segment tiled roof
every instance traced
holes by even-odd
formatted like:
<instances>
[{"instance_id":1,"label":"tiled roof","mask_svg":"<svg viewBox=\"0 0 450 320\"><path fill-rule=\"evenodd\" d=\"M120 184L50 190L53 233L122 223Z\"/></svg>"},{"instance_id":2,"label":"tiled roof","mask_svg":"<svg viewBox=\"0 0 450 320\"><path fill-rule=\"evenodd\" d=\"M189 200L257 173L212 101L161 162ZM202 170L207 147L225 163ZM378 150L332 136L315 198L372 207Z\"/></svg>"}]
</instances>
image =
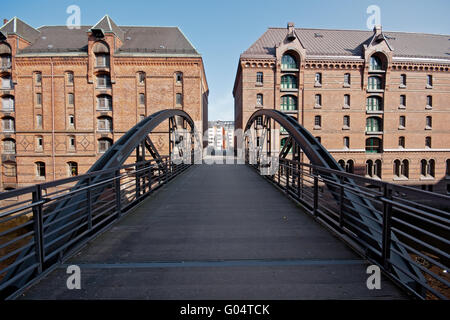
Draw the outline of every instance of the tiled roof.
<instances>
[{"instance_id":1,"label":"tiled roof","mask_svg":"<svg viewBox=\"0 0 450 320\"><path fill-rule=\"evenodd\" d=\"M25 54L36 53L87 52L88 44L88 32L92 29L102 29L104 33L111 32L115 34L122 40L123 44L116 53L145 53L168 54L179 54L200 55L178 27L151 27L117 26L111 18L106 15L94 26L81 26L80 29L70 29L65 26L45 26L35 29L29 26L17 18L12 19L0 28L0 31L5 34L11 33L15 33L31 42L31 45L18 52Z\"/></svg>"},{"instance_id":2,"label":"tiled roof","mask_svg":"<svg viewBox=\"0 0 450 320\"><path fill-rule=\"evenodd\" d=\"M9 34L16 34L23 38L24 39L30 42L33 42L39 35L39 31L30 26L15 16L2 26L0 27L0 31L6 36Z\"/></svg>"},{"instance_id":3,"label":"tiled roof","mask_svg":"<svg viewBox=\"0 0 450 320\"><path fill-rule=\"evenodd\" d=\"M296 34L306 50L307 55L346 56L363 56L363 44L369 44L374 34L372 31L347 30L311 29L295 28ZM397 32L382 31L383 33L394 50L394 57L406 57L450 59L450 36L430 34ZM287 35L287 28L269 28L254 44L241 55L242 58L271 58L275 57L275 46L279 44Z\"/></svg>"},{"instance_id":4,"label":"tiled roof","mask_svg":"<svg viewBox=\"0 0 450 320\"><path fill-rule=\"evenodd\" d=\"M107 15L105 15L96 25L91 28L94 29L101 29L105 32L111 32L115 34L119 39L123 41L124 39L124 31L114 23L114 21Z\"/></svg>"}]
</instances>

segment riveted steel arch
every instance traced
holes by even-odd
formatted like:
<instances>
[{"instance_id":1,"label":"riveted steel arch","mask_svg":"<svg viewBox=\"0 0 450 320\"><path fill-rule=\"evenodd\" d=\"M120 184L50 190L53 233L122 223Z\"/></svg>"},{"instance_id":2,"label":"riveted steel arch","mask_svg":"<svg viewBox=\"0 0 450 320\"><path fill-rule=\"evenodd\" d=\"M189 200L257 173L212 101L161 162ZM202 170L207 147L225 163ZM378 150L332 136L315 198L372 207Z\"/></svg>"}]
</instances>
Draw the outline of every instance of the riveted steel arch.
<instances>
[{"instance_id":1,"label":"riveted steel arch","mask_svg":"<svg viewBox=\"0 0 450 320\"><path fill-rule=\"evenodd\" d=\"M147 136L159 125L164 121L172 118L176 116L182 117L190 127L192 136L194 133L194 122L190 116L185 112L181 110L171 109L159 111L144 119L132 128L108 149L106 153L100 158L96 162L89 170L88 172L103 170L118 167L120 167L140 144L146 141Z\"/></svg>"}]
</instances>

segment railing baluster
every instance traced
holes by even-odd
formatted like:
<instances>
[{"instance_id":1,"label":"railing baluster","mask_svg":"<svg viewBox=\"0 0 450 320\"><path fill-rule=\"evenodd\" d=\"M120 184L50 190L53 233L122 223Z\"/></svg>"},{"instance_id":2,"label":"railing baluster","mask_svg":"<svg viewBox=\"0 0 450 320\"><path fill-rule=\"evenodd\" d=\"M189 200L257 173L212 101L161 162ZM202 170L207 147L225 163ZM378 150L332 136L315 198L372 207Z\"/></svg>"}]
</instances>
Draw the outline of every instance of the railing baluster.
<instances>
[{"instance_id":1,"label":"railing baluster","mask_svg":"<svg viewBox=\"0 0 450 320\"><path fill-rule=\"evenodd\" d=\"M389 261L391 252L390 248L391 246L391 224L392 208L392 204L385 201L383 201L383 227L382 250L382 259L385 270L389 270L390 265ZM384 197L389 200L392 200L392 190L390 189L388 184L384 184Z\"/></svg>"},{"instance_id":2,"label":"railing baluster","mask_svg":"<svg viewBox=\"0 0 450 320\"><path fill-rule=\"evenodd\" d=\"M313 212L314 216L317 216L318 214L318 202L319 198L318 179L318 173L316 169L313 169L314 183L314 197Z\"/></svg>"},{"instance_id":3,"label":"railing baluster","mask_svg":"<svg viewBox=\"0 0 450 320\"><path fill-rule=\"evenodd\" d=\"M117 216L120 217L121 215L121 201L120 182L120 170L116 170L115 173L115 181L114 179L115 190L116 204Z\"/></svg>"},{"instance_id":4,"label":"railing baluster","mask_svg":"<svg viewBox=\"0 0 450 320\"><path fill-rule=\"evenodd\" d=\"M339 215L339 225L342 230L344 223L344 179L341 175L339 179L340 181L340 197L339 206L340 210Z\"/></svg>"},{"instance_id":5,"label":"railing baluster","mask_svg":"<svg viewBox=\"0 0 450 320\"><path fill-rule=\"evenodd\" d=\"M37 262L39 263L38 268L38 273L42 273L44 265L44 260L43 227L42 206L42 202L33 207L34 232L35 251ZM33 191L32 196L32 202L35 203L41 202L43 200L42 195L42 190L41 185L36 185L35 191Z\"/></svg>"},{"instance_id":6,"label":"railing baluster","mask_svg":"<svg viewBox=\"0 0 450 320\"><path fill-rule=\"evenodd\" d=\"M88 226L89 230L92 230L92 196L91 187L92 178L90 174L88 178L87 198L87 202L88 218Z\"/></svg>"}]
</instances>

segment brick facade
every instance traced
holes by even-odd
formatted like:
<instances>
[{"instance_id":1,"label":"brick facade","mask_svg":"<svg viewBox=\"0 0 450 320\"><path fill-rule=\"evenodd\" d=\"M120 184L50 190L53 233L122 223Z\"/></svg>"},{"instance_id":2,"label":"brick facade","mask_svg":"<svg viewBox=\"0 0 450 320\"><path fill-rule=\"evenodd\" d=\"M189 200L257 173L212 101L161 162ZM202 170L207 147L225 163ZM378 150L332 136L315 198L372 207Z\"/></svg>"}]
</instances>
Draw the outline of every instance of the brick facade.
<instances>
[{"instance_id":1,"label":"brick facade","mask_svg":"<svg viewBox=\"0 0 450 320\"><path fill-rule=\"evenodd\" d=\"M298 35L302 30L295 32L292 24L273 49L273 57L260 54L255 47L267 47L264 36L240 57L233 94L235 99L235 128L245 128L248 118L259 108L277 109L297 118L300 123L322 142L335 159L348 167L350 162L350 171L390 182L416 186L443 193L450 192L450 129L448 125L450 118L450 86L449 59L414 58L406 59L395 56L388 40L384 40L381 28L374 29L373 38L382 40L363 44L362 56L338 56L310 54ZM288 95L297 98L297 110L282 110L282 97ZM372 153L365 149L369 138L379 138L382 144L380 152ZM297 68L291 69L283 68L282 57L287 54L296 60ZM368 110L367 103L369 97L379 97L381 107L379 111ZM380 90L369 90L369 77L379 77L383 83ZM293 75L298 85L292 89L282 83L282 76ZM370 160L374 163L381 160L381 172L374 174L366 167L370 165ZM408 172L403 173L401 164L396 173L395 160L407 160ZM379 121L381 127L372 132L366 128L368 121ZM427 174L422 174L421 164L424 159L433 169ZM372 57L381 63L381 70L371 70L370 65ZM404 129L399 127L400 115L406 118ZM321 127L315 126L315 116L321 116ZM399 147L399 137L405 137L405 147ZM400 106L401 95L406 96L406 106ZM263 95L263 105L258 105L257 94ZM425 137L431 137L431 148L425 145ZM344 115L349 117L350 125L344 127ZM257 73L263 74L263 83L257 81ZM321 96L321 105L316 105L316 94ZM401 75L406 75L406 86L402 86ZM321 30L316 30L314 34L321 41ZM348 148L344 146L344 136L349 138ZM431 117L431 126L427 128L426 117ZM344 82L347 73L351 79L349 85ZM427 96L431 96L432 106L427 106ZM316 82L316 74L320 74L320 84ZM429 75L433 85L427 85ZM294 34L292 39L287 40L288 34ZM349 99L349 105L344 104L345 99ZM375 116L378 120L366 120Z\"/></svg>"},{"instance_id":2,"label":"brick facade","mask_svg":"<svg viewBox=\"0 0 450 320\"><path fill-rule=\"evenodd\" d=\"M6 154L2 148L2 189L11 189L67 177L72 174L69 162L76 162L78 174L85 173L102 154L99 148L99 139L108 139L112 142L116 141L142 118L162 109L178 108L187 112L196 123L197 130L204 132L207 128L208 85L206 80L202 57L198 54L157 54L140 50L120 52L122 41L114 32L105 32L102 37L96 37L90 29L85 36L86 52L73 52L69 49L64 52L27 51L23 50L34 43L16 34L8 34L2 43L11 49L12 67L2 69L1 76L12 76L13 89L0 92L1 97L9 95L14 97L15 102L14 111L10 112L2 111L2 118L11 117L15 123L14 132L0 132L0 140L14 139L16 147L15 153ZM106 47L109 63L100 67L96 57L96 50L103 53ZM6 173L5 162L17 166L15 177ZM106 97L113 101L109 109L99 104L98 97ZM110 76L110 85L100 86L97 78L102 75ZM37 162L45 162L45 175L40 178L37 173ZM105 129L98 122L102 119L108 119L112 122ZM162 150L166 150L165 142L156 138L155 143ZM181 94L182 103L177 105L176 94ZM42 117L42 127L37 123L39 115ZM39 142L41 137L43 142L40 149ZM163 124L158 130L165 129ZM99 42L99 49L95 49Z\"/></svg>"}]
</instances>

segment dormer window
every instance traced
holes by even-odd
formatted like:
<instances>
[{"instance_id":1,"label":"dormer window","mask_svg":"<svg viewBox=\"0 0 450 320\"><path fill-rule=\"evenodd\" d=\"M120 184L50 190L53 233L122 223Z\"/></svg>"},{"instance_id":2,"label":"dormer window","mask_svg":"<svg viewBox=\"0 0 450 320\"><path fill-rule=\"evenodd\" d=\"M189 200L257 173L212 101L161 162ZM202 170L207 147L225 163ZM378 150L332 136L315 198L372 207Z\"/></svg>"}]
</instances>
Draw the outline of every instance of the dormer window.
<instances>
[{"instance_id":1,"label":"dormer window","mask_svg":"<svg viewBox=\"0 0 450 320\"><path fill-rule=\"evenodd\" d=\"M109 48L107 44L101 41L96 43L95 43L93 48L93 52L95 55L96 62L95 66L99 68L105 68L109 67L109 55L110 53Z\"/></svg>"},{"instance_id":2,"label":"dormer window","mask_svg":"<svg viewBox=\"0 0 450 320\"><path fill-rule=\"evenodd\" d=\"M11 49L9 45L5 43L0 43L0 65L2 69L7 69L11 68Z\"/></svg>"}]
</instances>

